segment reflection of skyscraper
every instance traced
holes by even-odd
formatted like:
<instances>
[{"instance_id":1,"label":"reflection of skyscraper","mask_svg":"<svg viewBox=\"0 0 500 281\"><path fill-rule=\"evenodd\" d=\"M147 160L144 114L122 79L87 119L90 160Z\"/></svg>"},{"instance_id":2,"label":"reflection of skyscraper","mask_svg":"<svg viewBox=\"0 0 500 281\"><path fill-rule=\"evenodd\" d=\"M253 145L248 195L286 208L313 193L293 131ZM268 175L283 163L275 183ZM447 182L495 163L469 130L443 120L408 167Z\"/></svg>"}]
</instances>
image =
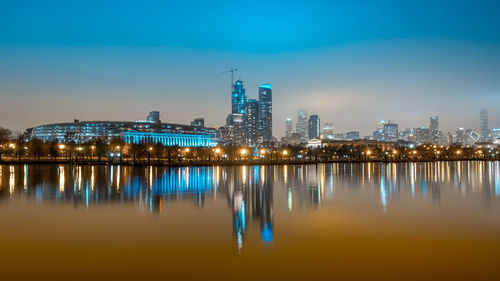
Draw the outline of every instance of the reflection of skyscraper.
<instances>
[{"instance_id":1,"label":"reflection of skyscraper","mask_svg":"<svg viewBox=\"0 0 500 281\"><path fill-rule=\"evenodd\" d=\"M244 195L241 191L234 192L233 201L233 228L237 245L239 250L241 250L243 246L243 240L246 233L246 224L247 220L246 215L246 204L245 200Z\"/></svg>"},{"instance_id":2,"label":"reflection of skyscraper","mask_svg":"<svg viewBox=\"0 0 500 281\"><path fill-rule=\"evenodd\" d=\"M235 114L244 114L245 112L247 99L246 98L245 90L243 84L242 80L237 80L234 85L233 87L232 96L232 113Z\"/></svg>"},{"instance_id":3,"label":"reflection of skyscraper","mask_svg":"<svg viewBox=\"0 0 500 281\"><path fill-rule=\"evenodd\" d=\"M286 133L285 135L287 138L291 136L293 132L293 127L292 120L291 118L287 118L286 121Z\"/></svg>"},{"instance_id":4,"label":"reflection of skyscraper","mask_svg":"<svg viewBox=\"0 0 500 281\"><path fill-rule=\"evenodd\" d=\"M320 133L320 119L318 115L312 115L309 117L308 126L308 138L311 139L319 139Z\"/></svg>"},{"instance_id":5,"label":"reflection of skyscraper","mask_svg":"<svg viewBox=\"0 0 500 281\"><path fill-rule=\"evenodd\" d=\"M307 112L305 111L299 111L298 113L298 117L296 127L296 133L299 135L302 140L307 141L308 139L308 125Z\"/></svg>"},{"instance_id":6,"label":"reflection of skyscraper","mask_svg":"<svg viewBox=\"0 0 500 281\"><path fill-rule=\"evenodd\" d=\"M270 84L262 84L259 88L259 103L260 107L259 114L259 128L260 134L259 134L262 138L264 144L269 144L272 140L272 90Z\"/></svg>"},{"instance_id":7,"label":"reflection of skyscraper","mask_svg":"<svg viewBox=\"0 0 500 281\"><path fill-rule=\"evenodd\" d=\"M480 126L481 140L484 141L488 141L490 137L490 134L488 124L488 114L487 109L482 109L480 112Z\"/></svg>"}]
</instances>

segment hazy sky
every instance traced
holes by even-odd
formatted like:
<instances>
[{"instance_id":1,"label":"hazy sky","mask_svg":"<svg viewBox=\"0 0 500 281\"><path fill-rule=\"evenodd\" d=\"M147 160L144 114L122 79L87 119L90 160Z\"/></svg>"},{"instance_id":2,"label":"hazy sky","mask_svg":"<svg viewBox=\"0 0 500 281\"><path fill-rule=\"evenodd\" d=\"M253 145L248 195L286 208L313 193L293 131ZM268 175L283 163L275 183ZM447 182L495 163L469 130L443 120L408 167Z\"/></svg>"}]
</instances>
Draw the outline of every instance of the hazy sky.
<instances>
[{"instance_id":1,"label":"hazy sky","mask_svg":"<svg viewBox=\"0 0 500 281\"><path fill-rule=\"evenodd\" d=\"M489 109L490 127L500 127L500 32L499 1L264 1L48 1L0 0L0 125L19 130L49 122L64 122L77 118L83 120L143 120L149 110L160 110L163 121L186 123L197 117L205 117L207 125L222 126L230 109L230 76L220 73L232 67L240 68L235 77L243 79L249 98L257 98L258 84L271 83L273 87L273 108L274 134L279 137L284 134L284 121L288 116L296 120L296 111L302 108L313 114L319 114L322 121L333 121L336 133L359 129L362 135L372 134L377 119L388 119L399 123L400 129L428 125L430 115L439 115L441 128L446 131L460 127L479 128L479 111L482 107Z\"/></svg>"}]
</instances>

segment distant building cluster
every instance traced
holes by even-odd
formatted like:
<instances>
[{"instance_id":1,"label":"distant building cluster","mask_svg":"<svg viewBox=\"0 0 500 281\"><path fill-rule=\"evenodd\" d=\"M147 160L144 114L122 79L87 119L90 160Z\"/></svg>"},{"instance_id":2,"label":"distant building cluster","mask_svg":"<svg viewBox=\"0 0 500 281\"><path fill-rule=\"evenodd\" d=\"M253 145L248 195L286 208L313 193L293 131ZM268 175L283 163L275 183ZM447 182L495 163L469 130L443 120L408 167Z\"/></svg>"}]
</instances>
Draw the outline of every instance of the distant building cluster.
<instances>
[{"instance_id":1,"label":"distant building cluster","mask_svg":"<svg viewBox=\"0 0 500 281\"><path fill-rule=\"evenodd\" d=\"M439 129L439 120L438 116L430 116L429 127L407 128L400 130L398 124L389 120L380 120L376 122L376 128L372 135L362 137L358 131L350 131L343 133L335 133L333 123L329 121L323 124L322 130L320 130L321 126L319 115L308 115L305 110L298 111L295 131L293 128L293 119L287 118L285 122L285 136L281 139L281 143L285 145L312 144L317 145L321 143L332 141L345 141L372 140L380 142L398 142L405 143L409 146L413 146L425 144L457 144L468 146L485 143L500 144L500 128L496 128L490 129L488 125L488 113L486 109L480 110L479 130L472 129L458 128L455 133L445 133Z\"/></svg>"},{"instance_id":2,"label":"distant building cluster","mask_svg":"<svg viewBox=\"0 0 500 281\"><path fill-rule=\"evenodd\" d=\"M241 145L254 147L261 146L271 146L277 144L272 133L272 88L270 84L263 84L259 86L258 93L258 99L247 99L246 92L242 81L238 80L232 84L231 99L231 113L227 116L225 125L219 128L220 137L224 145Z\"/></svg>"}]
</instances>

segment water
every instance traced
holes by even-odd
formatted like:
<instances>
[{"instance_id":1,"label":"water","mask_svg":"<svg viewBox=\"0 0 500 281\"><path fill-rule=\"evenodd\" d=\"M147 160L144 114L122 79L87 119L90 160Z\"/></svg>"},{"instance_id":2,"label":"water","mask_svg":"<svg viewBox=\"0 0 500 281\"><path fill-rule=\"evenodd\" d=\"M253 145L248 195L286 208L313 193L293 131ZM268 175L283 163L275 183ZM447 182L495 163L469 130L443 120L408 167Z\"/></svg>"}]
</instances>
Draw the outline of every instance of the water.
<instances>
[{"instance_id":1,"label":"water","mask_svg":"<svg viewBox=\"0 0 500 281\"><path fill-rule=\"evenodd\" d=\"M142 279L149 278L176 280L194 279L269 280L361 279L382 280L495 280L500 272L498 261L500 257L500 162L440 162L434 163L386 164L345 164L182 168L55 165L0 166L0 279L7 280L28 278L73 280L94 279Z\"/></svg>"}]
</instances>

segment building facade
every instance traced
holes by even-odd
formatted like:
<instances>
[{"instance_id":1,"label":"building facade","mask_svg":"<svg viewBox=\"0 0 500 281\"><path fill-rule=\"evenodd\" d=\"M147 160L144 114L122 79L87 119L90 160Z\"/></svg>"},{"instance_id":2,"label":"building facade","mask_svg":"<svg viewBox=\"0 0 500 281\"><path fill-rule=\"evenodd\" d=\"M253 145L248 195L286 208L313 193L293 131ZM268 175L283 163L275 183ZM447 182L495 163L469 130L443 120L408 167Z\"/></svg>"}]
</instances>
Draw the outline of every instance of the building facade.
<instances>
[{"instance_id":1,"label":"building facade","mask_svg":"<svg viewBox=\"0 0 500 281\"><path fill-rule=\"evenodd\" d=\"M76 120L70 123L63 123L47 124L28 129L30 133L29 139L38 139L49 142L56 141L63 143L73 142L78 143L85 143L99 138L109 142L115 138L120 138L126 140L130 140L129 136L137 137L141 135L145 137L154 135L155 140L160 138L168 139L170 144L177 145L184 143L185 137L190 136L191 138L204 139L200 142L185 142L188 143L196 143L200 145L205 144L210 147L219 142L219 137L216 129L210 128L168 123L161 123L158 119L154 118L149 121L82 121ZM160 116L155 114L150 113L149 117Z\"/></svg>"},{"instance_id":2,"label":"building facade","mask_svg":"<svg viewBox=\"0 0 500 281\"><path fill-rule=\"evenodd\" d=\"M232 100L231 98L232 109L231 113L234 114L245 114L246 108L246 104L247 100L246 93L245 89L241 80L237 80L234 84L233 86L232 93Z\"/></svg>"},{"instance_id":3,"label":"building facade","mask_svg":"<svg viewBox=\"0 0 500 281\"><path fill-rule=\"evenodd\" d=\"M303 111L298 111L298 117L296 127L296 132L304 142L308 140L308 123L307 112L302 110Z\"/></svg>"},{"instance_id":4,"label":"building facade","mask_svg":"<svg viewBox=\"0 0 500 281\"><path fill-rule=\"evenodd\" d=\"M246 144L253 146L257 145L259 138L259 125L260 117L259 110L260 112L259 103L256 99L249 99L247 103L246 117Z\"/></svg>"},{"instance_id":5,"label":"building facade","mask_svg":"<svg viewBox=\"0 0 500 281\"><path fill-rule=\"evenodd\" d=\"M258 118L259 122L259 136L262 140L262 144L267 145L271 143L273 135L272 132L272 91L271 84L262 84L259 88L259 114Z\"/></svg>"},{"instance_id":6,"label":"building facade","mask_svg":"<svg viewBox=\"0 0 500 281\"><path fill-rule=\"evenodd\" d=\"M311 139L319 139L320 137L320 119L318 115L312 115L309 117L308 126L308 138Z\"/></svg>"},{"instance_id":7,"label":"building facade","mask_svg":"<svg viewBox=\"0 0 500 281\"><path fill-rule=\"evenodd\" d=\"M480 128L481 140L484 141L489 141L490 137L490 132L488 124L488 113L487 109L482 109L480 112Z\"/></svg>"},{"instance_id":8,"label":"building facade","mask_svg":"<svg viewBox=\"0 0 500 281\"><path fill-rule=\"evenodd\" d=\"M291 118L287 118L285 124L286 131L285 132L285 137L290 138L293 133L293 123Z\"/></svg>"},{"instance_id":9,"label":"building facade","mask_svg":"<svg viewBox=\"0 0 500 281\"><path fill-rule=\"evenodd\" d=\"M440 142L439 125L438 116L431 116L430 119L430 128L429 126L430 132L430 142L433 143L438 143Z\"/></svg>"}]
</instances>

